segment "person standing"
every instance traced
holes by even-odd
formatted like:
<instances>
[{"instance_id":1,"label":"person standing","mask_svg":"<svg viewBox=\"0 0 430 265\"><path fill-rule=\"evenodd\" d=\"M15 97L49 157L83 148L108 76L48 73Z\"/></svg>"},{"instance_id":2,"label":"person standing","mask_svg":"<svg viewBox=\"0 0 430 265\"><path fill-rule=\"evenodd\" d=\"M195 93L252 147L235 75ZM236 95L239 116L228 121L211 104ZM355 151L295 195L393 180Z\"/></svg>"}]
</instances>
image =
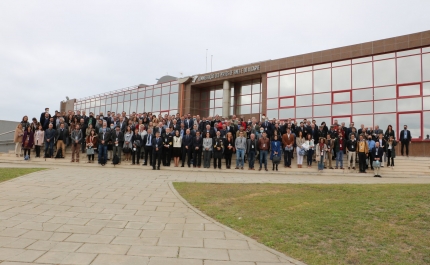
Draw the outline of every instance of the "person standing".
<instances>
[{"instance_id":1,"label":"person standing","mask_svg":"<svg viewBox=\"0 0 430 265\"><path fill-rule=\"evenodd\" d=\"M297 166L298 168L302 168L303 159L304 155L299 154L303 152L300 150L304 150L304 148L303 146L305 142L305 137L304 139L303 134L301 130L298 130L298 134L296 138L296 143L297 161Z\"/></svg>"},{"instance_id":2,"label":"person standing","mask_svg":"<svg viewBox=\"0 0 430 265\"><path fill-rule=\"evenodd\" d=\"M103 122L103 126L104 127L100 128L100 131L98 135L98 163L102 165L103 166L106 164L107 160L108 145L111 141L111 132L109 128L107 128L107 122L105 121Z\"/></svg>"},{"instance_id":3,"label":"person standing","mask_svg":"<svg viewBox=\"0 0 430 265\"><path fill-rule=\"evenodd\" d=\"M171 156L173 145L173 135L172 135L170 127L166 127L164 135L162 138L163 142L162 157L162 162L163 166L171 167L170 166L171 160Z\"/></svg>"},{"instance_id":4,"label":"person standing","mask_svg":"<svg viewBox=\"0 0 430 265\"><path fill-rule=\"evenodd\" d=\"M117 155L119 159L119 163L117 164L121 164L121 156L122 150L124 143L124 135L122 131L121 132L120 127L118 124L115 128L115 129L111 136L112 137L113 147L112 161L116 154Z\"/></svg>"},{"instance_id":5,"label":"person standing","mask_svg":"<svg viewBox=\"0 0 430 265\"><path fill-rule=\"evenodd\" d=\"M89 134L86 138L86 144L88 160L88 163L94 163L94 154L96 148L97 150L97 145L98 141L97 139L97 135L94 130L91 130Z\"/></svg>"},{"instance_id":6,"label":"person standing","mask_svg":"<svg viewBox=\"0 0 430 265\"><path fill-rule=\"evenodd\" d=\"M66 156L66 141L69 134L68 130L64 128L66 124L62 123L61 122L60 127L57 131L56 137L57 149L57 154L60 149L62 150L62 158L65 158Z\"/></svg>"},{"instance_id":7,"label":"person standing","mask_svg":"<svg viewBox=\"0 0 430 265\"><path fill-rule=\"evenodd\" d=\"M133 135L131 140L132 146L132 165L137 165L139 164L141 148L142 139L140 134L139 133L139 128L137 127L135 128L135 132Z\"/></svg>"},{"instance_id":8,"label":"person standing","mask_svg":"<svg viewBox=\"0 0 430 265\"><path fill-rule=\"evenodd\" d=\"M412 140L411 134L409 130L407 130L407 125L404 125L404 129L400 132L400 136L401 150L401 154L403 157L404 153L404 147L406 150L406 155L408 158L409 154L409 144L411 144L411 140Z\"/></svg>"},{"instance_id":9,"label":"person standing","mask_svg":"<svg viewBox=\"0 0 430 265\"><path fill-rule=\"evenodd\" d=\"M289 128L287 128L287 133L282 136L282 144L285 151L284 154L284 166L290 168L291 168L291 164L292 154L294 148L295 136L291 133L291 129ZM298 135L303 135L303 133L300 129L298 132Z\"/></svg>"},{"instance_id":10,"label":"person standing","mask_svg":"<svg viewBox=\"0 0 430 265\"><path fill-rule=\"evenodd\" d=\"M356 161L355 160L356 156L357 142L354 134L350 134L350 138L347 142L346 144L347 160L348 170L352 167L353 170L355 170L355 165Z\"/></svg>"},{"instance_id":11,"label":"person standing","mask_svg":"<svg viewBox=\"0 0 430 265\"><path fill-rule=\"evenodd\" d=\"M183 147L182 162L182 166L180 167L184 167L185 161L187 158L187 163L188 167L191 167L192 146L192 144L193 140L191 135L190 134L190 129L188 129L187 128L186 133L183 137L182 141Z\"/></svg>"},{"instance_id":12,"label":"person standing","mask_svg":"<svg viewBox=\"0 0 430 265\"><path fill-rule=\"evenodd\" d=\"M237 132L239 133L239 135L236 139L235 141L236 155L236 168L234 169L239 169L239 168L243 170L244 164L244 158L246 150L246 138L244 137L244 133L241 126L241 130Z\"/></svg>"},{"instance_id":13,"label":"person standing","mask_svg":"<svg viewBox=\"0 0 430 265\"><path fill-rule=\"evenodd\" d=\"M392 135L393 139L395 139L395 133L391 125L388 125L387 128L386 132L385 130L384 138L387 142Z\"/></svg>"},{"instance_id":14,"label":"person standing","mask_svg":"<svg viewBox=\"0 0 430 265\"><path fill-rule=\"evenodd\" d=\"M321 172L323 171L324 167L324 161L326 156L327 146L325 143L325 138L320 137L322 138L319 139L319 143L317 144L315 149L316 153L316 162L318 162L318 171Z\"/></svg>"},{"instance_id":15,"label":"person standing","mask_svg":"<svg viewBox=\"0 0 430 265\"><path fill-rule=\"evenodd\" d=\"M343 166L343 157L345 150L345 142L343 136L343 134L339 134L338 136L339 137L335 139L334 146L334 150L336 157L336 165L335 169L338 169L338 165L340 164L340 169L344 169Z\"/></svg>"},{"instance_id":16,"label":"person standing","mask_svg":"<svg viewBox=\"0 0 430 265\"><path fill-rule=\"evenodd\" d=\"M193 138L192 146L193 156L193 167L196 168L196 167L200 168L201 166L201 160L203 144L203 139L200 134L200 131L195 131L195 135ZM196 125L197 124L193 125L196 126Z\"/></svg>"},{"instance_id":17,"label":"person standing","mask_svg":"<svg viewBox=\"0 0 430 265\"><path fill-rule=\"evenodd\" d=\"M224 150L224 142L222 138L220 136L220 131L218 131L216 132L216 136L217 137L213 138L213 144L214 164L214 168L215 170L218 166L218 169L221 169L221 161Z\"/></svg>"},{"instance_id":18,"label":"person standing","mask_svg":"<svg viewBox=\"0 0 430 265\"><path fill-rule=\"evenodd\" d=\"M43 126L39 124L37 129L34 134L34 141L36 154L36 158L40 158L40 152L42 145L43 147L44 139L44 135Z\"/></svg>"},{"instance_id":19,"label":"person standing","mask_svg":"<svg viewBox=\"0 0 430 265\"><path fill-rule=\"evenodd\" d=\"M130 126L128 125L125 130L124 135L123 153L125 154L125 161L130 161L131 157L132 148L133 148L132 142L132 138L134 134Z\"/></svg>"},{"instance_id":20,"label":"person standing","mask_svg":"<svg viewBox=\"0 0 430 265\"><path fill-rule=\"evenodd\" d=\"M394 167L394 159L396 156L395 146L397 145L397 141L394 138L394 136L390 136L387 143L386 144L386 152L388 160L387 163L387 167ZM391 164L390 162L391 159Z\"/></svg>"},{"instance_id":21,"label":"person standing","mask_svg":"<svg viewBox=\"0 0 430 265\"><path fill-rule=\"evenodd\" d=\"M374 170L374 177L381 177L379 174L380 169L382 161L383 151L382 147L379 146L379 142L376 142L374 147L371 152L372 152L372 156L373 160L372 163Z\"/></svg>"},{"instance_id":22,"label":"person standing","mask_svg":"<svg viewBox=\"0 0 430 265\"><path fill-rule=\"evenodd\" d=\"M369 159L368 164L369 166L370 164L371 170L374 170L373 165L373 161L374 161L372 157L372 154L371 149L372 151L375 146L375 140L374 142L373 138L371 134L369 134L367 135L368 139L368 142L367 140L369 150L368 159ZM369 167L368 165L367 168Z\"/></svg>"},{"instance_id":23,"label":"person standing","mask_svg":"<svg viewBox=\"0 0 430 265\"><path fill-rule=\"evenodd\" d=\"M254 170L255 159L257 154L258 148L258 142L255 136L255 133L251 133L250 135L250 139L247 140L247 146L246 150L249 164L249 170Z\"/></svg>"},{"instance_id":24,"label":"person standing","mask_svg":"<svg viewBox=\"0 0 430 265\"><path fill-rule=\"evenodd\" d=\"M161 158L162 149L163 145L162 138L161 140L159 131L156 131L155 138L152 143L153 155L153 159L152 164L153 170L160 170Z\"/></svg>"},{"instance_id":25,"label":"person standing","mask_svg":"<svg viewBox=\"0 0 430 265\"><path fill-rule=\"evenodd\" d=\"M79 158L80 154L79 152L81 148L81 144L83 136L83 134L81 130L80 129L80 125L78 124L76 125L75 126L75 130L73 130L71 134L72 144L72 158L71 162L79 162ZM75 158L75 154L76 156L76 161Z\"/></svg>"},{"instance_id":26,"label":"person standing","mask_svg":"<svg viewBox=\"0 0 430 265\"><path fill-rule=\"evenodd\" d=\"M182 139L180 135L179 130L175 130L175 135L173 138L173 154L175 167L178 167L179 165L179 160L181 156Z\"/></svg>"},{"instance_id":27,"label":"person standing","mask_svg":"<svg viewBox=\"0 0 430 265\"><path fill-rule=\"evenodd\" d=\"M224 147L225 145L224 155L226 162L226 168L229 169L231 168L231 164L232 156L235 150L233 137L232 132L228 132L225 139L224 140ZM220 137L222 137L221 135L221 131L220 133Z\"/></svg>"},{"instance_id":28,"label":"person standing","mask_svg":"<svg viewBox=\"0 0 430 265\"><path fill-rule=\"evenodd\" d=\"M361 134L360 133L359 140L359 141L357 145L358 154L359 162L359 172L362 173L366 173L366 162L369 150L368 144L363 135Z\"/></svg>"},{"instance_id":29,"label":"person standing","mask_svg":"<svg viewBox=\"0 0 430 265\"><path fill-rule=\"evenodd\" d=\"M16 157L22 156L21 154L22 144L24 132L23 128L21 123L19 123L16 128L15 131L14 135L15 151Z\"/></svg>"},{"instance_id":30,"label":"person standing","mask_svg":"<svg viewBox=\"0 0 430 265\"><path fill-rule=\"evenodd\" d=\"M48 155L49 159L53 157L53 149L55 137L55 131L53 128L53 124L49 122L48 129L46 129L44 134L45 140L45 159ZM49 153L48 153L48 149L49 149Z\"/></svg>"},{"instance_id":31,"label":"person standing","mask_svg":"<svg viewBox=\"0 0 430 265\"><path fill-rule=\"evenodd\" d=\"M308 133L306 137L306 139L305 143L308 147L307 154L307 167L310 168L312 167L312 161L315 148L315 144L314 139L313 139L311 134Z\"/></svg>"},{"instance_id":32,"label":"person standing","mask_svg":"<svg viewBox=\"0 0 430 265\"><path fill-rule=\"evenodd\" d=\"M264 131L261 138L259 139L258 144L258 148L260 151L260 164L259 171L263 170L262 169L262 165L264 164L265 170L268 171L267 166L267 160L268 152L270 148L270 141L267 137L267 135L266 131Z\"/></svg>"},{"instance_id":33,"label":"person standing","mask_svg":"<svg viewBox=\"0 0 430 265\"><path fill-rule=\"evenodd\" d=\"M384 162L386 162L387 161L386 156L386 140L384 139L384 135L381 133L380 133L377 140L375 140L375 142L379 142L379 146L382 148L383 152L383 162L381 159L380 163L381 161L381 167L383 167Z\"/></svg>"},{"instance_id":34,"label":"person standing","mask_svg":"<svg viewBox=\"0 0 430 265\"><path fill-rule=\"evenodd\" d=\"M333 169L332 164L332 152L334 145L334 140L332 139L330 134L327 134L326 144L327 148L326 155L325 164L325 168L327 168L327 165L329 169Z\"/></svg>"},{"instance_id":35,"label":"person standing","mask_svg":"<svg viewBox=\"0 0 430 265\"><path fill-rule=\"evenodd\" d=\"M210 168L210 164L211 156L213 150L212 145L213 142L209 132L206 132L206 136L203 140L203 156L204 164L203 162L204 168Z\"/></svg>"},{"instance_id":36,"label":"person standing","mask_svg":"<svg viewBox=\"0 0 430 265\"><path fill-rule=\"evenodd\" d=\"M148 160L151 167L152 165L152 154L153 156L152 143L153 137L151 128L148 128L147 133L148 134L144 136L143 141L145 151L144 158L144 163L141 165L145 166L148 164ZM149 155L149 159L148 157Z\"/></svg>"},{"instance_id":37,"label":"person standing","mask_svg":"<svg viewBox=\"0 0 430 265\"><path fill-rule=\"evenodd\" d=\"M278 170L278 166L280 162L282 147L281 149L281 144L278 140L278 134L274 133L273 138L271 142L270 152L270 160L272 160L273 168L272 166L272 171L276 170L275 169L275 167L277 172ZM280 158L279 159L279 160L274 159L275 156Z\"/></svg>"},{"instance_id":38,"label":"person standing","mask_svg":"<svg viewBox=\"0 0 430 265\"><path fill-rule=\"evenodd\" d=\"M28 159L30 159L30 152L34 145L34 134L33 134L31 126L27 126L23 136L22 139L22 146L24 150L24 156L25 158L28 152Z\"/></svg>"}]
</instances>

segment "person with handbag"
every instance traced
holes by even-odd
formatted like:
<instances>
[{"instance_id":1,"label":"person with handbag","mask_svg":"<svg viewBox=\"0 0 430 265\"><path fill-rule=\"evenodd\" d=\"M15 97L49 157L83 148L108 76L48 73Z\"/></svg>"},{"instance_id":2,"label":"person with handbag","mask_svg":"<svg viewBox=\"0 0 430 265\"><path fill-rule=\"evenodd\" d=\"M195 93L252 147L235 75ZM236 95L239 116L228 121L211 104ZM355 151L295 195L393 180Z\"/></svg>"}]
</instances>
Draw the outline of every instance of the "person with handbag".
<instances>
[{"instance_id":1,"label":"person with handbag","mask_svg":"<svg viewBox=\"0 0 430 265\"><path fill-rule=\"evenodd\" d=\"M300 129L298 132L298 136L296 137L296 141L297 159L297 166L298 168L302 168L303 158L306 153L306 151L303 146L305 142L305 140L303 136L303 133Z\"/></svg>"},{"instance_id":2,"label":"person with handbag","mask_svg":"<svg viewBox=\"0 0 430 265\"><path fill-rule=\"evenodd\" d=\"M88 136L86 138L86 150L88 158L88 163L94 163L94 152L96 148L97 150L97 145L98 141L97 136L94 130L94 129L90 131Z\"/></svg>"},{"instance_id":3,"label":"person with handbag","mask_svg":"<svg viewBox=\"0 0 430 265\"><path fill-rule=\"evenodd\" d=\"M319 143L317 144L315 149L316 153L316 162L318 162L318 172L322 172L324 168L326 154L327 150L327 146L325 142L325 138L321 137L319 140Z\"/></svg>"},{"instance_id":4,"label":"person with handbag","mask_svg":"<svg viewBox=\"0 0 430 265\"><path fill-rule=\"evenodd\" d=\"M281 144L278 140L278 134L274 134L273 138L271 142L271 149L270 147L271 152L270 157L270 161L271 159L273 164L272 171L274 171L276 167L276 171L278 171L278 166L281 160Z\"/></svg>"},{"instance_id":5,"label":"person with handbag","mask_svg":"<svg viewBox=\"0 0 430 265\"><path fill-rule=\"evenodd\" d=\"M375 173L374 177L381 177L381 175L379 175L379 173L382 161L383 153L383 149L384 148L380 147L379 142L375 142L375 147L373 147L371 152L372 154L373 163L372 164L374 169L374 173Z\"/></svg>"}]
</instances>

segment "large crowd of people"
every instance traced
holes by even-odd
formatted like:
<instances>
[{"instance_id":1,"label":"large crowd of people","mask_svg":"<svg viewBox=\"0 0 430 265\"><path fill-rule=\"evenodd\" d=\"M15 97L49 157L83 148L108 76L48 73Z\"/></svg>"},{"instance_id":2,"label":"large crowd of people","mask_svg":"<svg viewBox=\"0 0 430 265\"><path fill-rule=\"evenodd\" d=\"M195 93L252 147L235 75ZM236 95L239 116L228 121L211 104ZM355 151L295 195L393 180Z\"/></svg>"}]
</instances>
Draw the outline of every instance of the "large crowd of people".
<instances>
[{"instance_id":1,"label":"large crowd of people","mask_svg":"<svg viewBox=\"0 0 430 265\"><path fill-rule=\"evenodd\" d=\"M232 169L232 155L236 155L235 169L243 170L246 162L248 170L268 170L268 160L272 161L272 171L278 171L279 164L283 163L285 168L291 168L292 160L296 155L297 167L302 168L303 160L309 169L316 161L319 172L325 169L344 169L344 156L347 156L345 168L354 170L358 162L359 173L365 173L367 168L374 170L374 177L380 177L378 169L386 163L386 167L394 167L395 148L397 144L396 135L391 125L384 131L376 125L373 129L362 124L358 130L353 122L347 127L344 123L338 124L336 119L330 126L323 122L318 126L315 120L304 119L300 121L270 119L261 114L261 120L254 118L246 120L235 115L225 118L218 115L211 117L201 117L197 115L176 115L144 113L117 113L111 112L87 115L85 111L70 111L61 113L56 111L52 117L47 107L38 120L34 117L31 122L26 115L17 126L14 137L16 157L23 156L26 160L30 159L32 149L36 158L66 158L66 148L72 148L71 163L79 162L84 153L88 163L94 163L96 154L98 164L103 165L109 162L115 164L128 163L138 166L143 159L143 166L151 166L153 170L159 170L161 164L165 167L180 167L211 168L211 160L215 169L221 169L223 158L227 169ZM411 141L411 135L406 125L400 133L401 153L409 154L409 145Z\"/></svg>"}]
</instances>

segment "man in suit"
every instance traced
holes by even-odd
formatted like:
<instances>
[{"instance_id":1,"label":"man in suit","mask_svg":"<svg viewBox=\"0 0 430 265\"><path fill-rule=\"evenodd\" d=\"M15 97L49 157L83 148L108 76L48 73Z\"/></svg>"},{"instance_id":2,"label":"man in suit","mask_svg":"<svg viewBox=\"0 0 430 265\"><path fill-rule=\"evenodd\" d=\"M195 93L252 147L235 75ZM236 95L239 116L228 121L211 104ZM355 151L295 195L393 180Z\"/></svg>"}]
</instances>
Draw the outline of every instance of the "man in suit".
<instances>
[{"instance_id":1,"label":"man in suit","mask_svg":"<svg viewBox=\"0 0 430 265\"><path fill-rule=\"evenodd\" d=\"M195 137L197 132L198 132L198 127L196 123L195 125L194 123L193 128L189 129L191 130L190 134L194 137Z\"/></svg>"},{"instance_id":2,"label":"man in suit","mask_svg":"<svg viewBox=\"0 0 430 265\"><path fill-rule=\"evenodd\" d=\"M185 134L182 139L183 150L182 157L182 166L180 167L184 167L186 157L188 158L187 160L187 164L189 168L191 166L191 162L192 148L193 140L189 129L187 129Z\"/></svg>"},{"instance_id":3,"label":"man in suit","mask_svg":"<svg viewBox=\"0 0 430 265\"><path fill-rule=\"evenodd\" d=\"M203 144L203 139L201 136L199 131L196 131L195 135L193 138L192 144L193 158L193 167L196 168L196 167L200 168L201 166L201 159Z\"/></svg>"},{"instance_id":4,"label":"man in suit","mask_svg":"<svg viewBox=\"0 0 430 265\"><path fill-rule=\"evenodd\" d=\"M211 138L214 138L215 136L215 130L212 128L211 127L208 123L206 126L206 128L203 132L203 135L206 135L207 132L209 132Z\"/></svg>"},{"instance_id":5,"label":"man in suit","mask_svg":"<svg viewBox=\"0 0 430 265\"><path fill-rule=\"evenodd\" d=\"M120 126L116 126L115 129L115 130L111 135L111 139L113 143L113 156L117 155L119 159L119 164L121 164L121 159L122 149L124 142L124 135L122 131L120 130Z\"/></svg>"},{"instance_id":6,"label":"man in suit","mask_svg":"<svg viewBox=\"0 0 430 265\"><path fill-rule=\"evenodd\" d=\"M165 130L165 134L162 136L163 142L162 156L162 160L163 166L170 166L171 158L171 153L173 146L173 135L171 132L170 128L166 128Z\"/></svg>"},{"instance_id":7,"label":"man in suit","mask_svg":"<svg viewBox=\"0 0 430 265\"><path fill-rule=\"evenodd\" d=\"M41 125L42 123L42 127L45 123L45 120L48 119L48 121L51 117L51 115L49 113L49 108L45 108L45 111L41 113L40 119L39 120ZM45 131L48 128L44 128ZM48 115L45 114L48 113Z\"/></svg>"},{"instance_id":8,"label":"man in suit","mask_svg":"<svg viewBox=\"0 0 430 265\"><path fill-rule=\"evenodd\" d=\"M194 120L191 118L191 114L189 113L188 112L187 119L185 119L185 129L190 129L190 130L192 129L194 124Z\"/></svg>"},{"instance_id":9,"label":"man in suit","mask_svg":"<svg viewBox=\"0 0 430 265\"><path fill-rule=\"evenodd\" d=\"M144 163L141 165L146 166L148 163L149 160L149 163L152 167L153 150L152 141L154 137L153 138L152 129L150 128L148 128L147 133L148 134L144 136L142 143L142 149L143 147L145 152L144 157ZM149 155L149 159L148 158Z\"/></svg>"},{"instance_id":10,"label":"man in suit","mask_svg":"<svg viewBox=\"0 0 430 265\"><path fill-rule=\"evenodd\" d=\"M107 121L104 121L103 124L103 128L102 126L101 131L98 135L98 163L102 165L106 164L107 158L107 150L108 142L111 141L111 136L110 131L107 127Z\"/></svg>"},{"instance_id":11,"label":"man in suit","mask_svg":"<svg viewBox=\"0 0 430 265\"><path fill-rule=\"evenodd\" d=\"M287 129L287 133L282 136L282 142L284 150L284 166L290 168L291 168L291 159L293 150L293 146L295 142L295 138L290 129L288 127Z\"/></svg>"},{"instance_id":12,"label":"man in suit","mask_svg":"<svg viewBox=\"0 0 430 265\"><path fill-rule=\"evenodd\" d=\"M152 139L152 143L153 159L152 164L153 170L160 170L161 158L162 150L163 146L163 142L160 136L160 134L158 131L155 133L155 137L156 138ZM157 164L157 168L156 166Z\"/></svg>"},{"instance_id":13,"label":"man in suit","mask_svg":"<svg viewBox=\"0 0 430 265\"><path fill-rule=\"evenodd\" d=\"M125 130L127 126L127 121L121 116L119 119L119 124L120 130L121 132L125 132Z\"/></svg>"},{"instance_id":14,"label":"man in suit","mask_svg":"<svg viewBox=\"0 0 430 265\"><path fill-rule=\"evenodd\" d=\"M409 154L409 145L411 142L411 138L412 140L411 134L409 130L407 130L407 125L404 125L404 131L403 129L400 133L401 150L401 154L403 157L404 153L404 146L406 149L406 155L408 158Z\"/></svg>"},{"instance_id":15,"label":"man in suit","mask_svg":"<svg viewBox=\"0 0 430 265\"><path fill-rule=\"evenodd\" d=\"M372 154L372 165L375 161L379 161L379 166L373 166L375 174L374 177L382 177L379 175L380 167L380 166L382 163L383 150L381 146L379 145L379 141L375 143L375 147L373 147L371 152Z\"/></svg>"},{"instance_id":16,"label":"man in suit","mask_svg":"<svg viewBox=\"0 0 430 265\"><path fill-rule=\"evenodd\" d=\"M268 120L267 118L263 123L262 121L261 127L265 129L264 130L269 138L271 137L272 133L271 134L272 130L272 125Z\"/></svg>"},{"instance_id":17,"label":"man in suit","mask_svg":"<svg viewBox=\"0 0 430 265\"><path fill-rule=\"evenodd\" d=\"M163 126L163 123L161 122L159 122L157 127L154 127L153 132L154 137L157 131L160 135L160 136L165 134L165 130Z\"/></svg>"}]
</instances>

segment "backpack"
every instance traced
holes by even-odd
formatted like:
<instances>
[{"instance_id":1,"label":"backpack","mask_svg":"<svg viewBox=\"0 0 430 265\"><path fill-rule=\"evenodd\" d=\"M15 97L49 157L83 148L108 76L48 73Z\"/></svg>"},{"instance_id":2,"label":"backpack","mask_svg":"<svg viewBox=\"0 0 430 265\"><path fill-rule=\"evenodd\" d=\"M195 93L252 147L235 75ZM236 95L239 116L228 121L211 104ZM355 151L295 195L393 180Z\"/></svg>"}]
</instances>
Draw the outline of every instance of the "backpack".
<instances>
[{"instance_id":1,"label":"backpack","mask_svg":"<svg viewBox=\"0 0 430 265\"><path fill-rule=\"evenodd\" d=\"M119 164L120 162L118 155L115 155L112 160L112 163L115 165Z\"/></svg>"},{"instance_id":2,"label":"backpack","mask_svg":"<svg viewBox=\"0 0 430 265\"><path fill-rule=\"evenodd\" d=\"M58 149L58 150L55 157L56 159L59 158L63 158L62 151L62 149Z\"/></svg>"}]
</instances>

